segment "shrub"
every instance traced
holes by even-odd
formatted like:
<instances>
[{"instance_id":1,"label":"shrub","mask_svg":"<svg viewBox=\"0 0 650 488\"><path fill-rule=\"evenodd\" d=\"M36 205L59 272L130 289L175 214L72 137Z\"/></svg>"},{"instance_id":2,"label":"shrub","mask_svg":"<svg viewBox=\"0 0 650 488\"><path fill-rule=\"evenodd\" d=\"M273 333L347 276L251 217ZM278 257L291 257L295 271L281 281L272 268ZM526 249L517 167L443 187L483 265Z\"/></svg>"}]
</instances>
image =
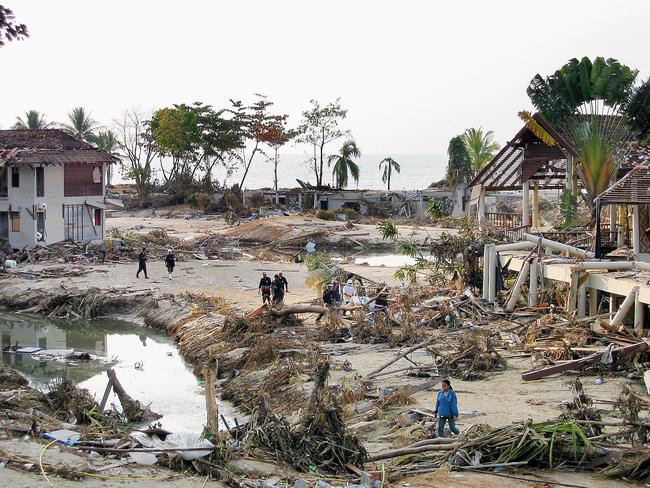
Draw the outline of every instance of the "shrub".
<instances>
[{"instance_id":1,"label":"shrub","mask_svg":"<svg viewBox=\"0 0 650 488\"><path fill-rule=\"evenodd\" d=\"M187 201L189 205L193 208L203 210L207 209L212 202L210 195L203 193L193 193L188 197Z\"/></svg>"},{"instance_id":2,"label":"shrub","mask_svg":"<svg viewBox=\"0 0 650 488\"><path fill-rule=\"evenodd\" d=\"M359 217L359 215L355 209L347 207L345 207L336 213L343 213L346 215L348 220L357 220Z\"/></svg>"},{"instance_id":3,"label":"shrub","mask_svg":"<svg viewBox=\"0 0 650 488\"><path fill-rule=\"evenodd\" d=\"M316 217L323 220L327 220L331 221L336 220L336 215L333 211L327 210L320 210L316 213Z\"/></svg>"}]
</instances>

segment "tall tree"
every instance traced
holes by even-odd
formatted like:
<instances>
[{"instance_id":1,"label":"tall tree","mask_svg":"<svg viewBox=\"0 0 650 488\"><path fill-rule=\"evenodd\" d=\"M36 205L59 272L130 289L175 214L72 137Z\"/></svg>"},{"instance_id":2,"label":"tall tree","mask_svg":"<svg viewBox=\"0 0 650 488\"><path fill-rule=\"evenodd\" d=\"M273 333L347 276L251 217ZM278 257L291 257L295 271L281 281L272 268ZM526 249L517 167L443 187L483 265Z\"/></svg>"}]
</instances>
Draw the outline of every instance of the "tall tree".
<instances>
[{"instance_id":1,"label":"tall tree","mask_svg":"<svg viewBox=\"0 0 650 488\"><path fill-rule=\"evenodd\" d=\"M462 135L458 135L450 140L448 147L447 183L451 185L455 185L467 183L472 178L472 170L471 159L468 152Z\"/></svg>"},{"instance_id":2,"label":"tall tree","mask_svg":"<svg viewBox=\"0 0 650 488\"><path fill-rule=\"evenodd\" d=\"M52 123L47 122L44 115L35 110L29 110L25 115L24 119L19 116L16 117L17 122L12 126L13 129L22 130L28 129L29 130L42 129L46 129L52 127Z\"/></svg>"},{"instance_id":3,"label":"tall tree","mask_svg":"<svg viewBox=\"0 0 650 488\"><path fill-rule=\"evenodd\" d=\"M286 122L287 116L285 115L279 117L267 124L263 131L258 134L258 137L270 147L274 153L272 158L268 158L273 162L274 174L274 189L276 193L276 204L277 202L278 180L278 171L279 159L278 152L280 148L296 136L296 131L286 128Z\"/></svg>"},{"instance_id":4,"label":"tall tree","mask_svg":"<svg viewBox=\"0 0 650 488\"><path fill-rule=\"evenodd\" d=\"M6 41L7 42L18 40L22 40L29 36L26 24L17 24L15 21L15 17L12 10L0 5L0 47L4 46Z\"/></svg>"},{"instance_id":5,"label":"tall tree","mask_svg":"<svg viewBox=\"0 0 650 488\"><path fill-rule=\"evenodd\" d=\"M527 93L533 104L546 120L562 131L568 141L578 153L578 169L585 183L589 198L588 202L591 206L595 197L607 188L618 167L629 151L629 141L634 134L626 113L626 108L634 91L634 83L638 72L613 59L595 58L593 62L586 56L580 60L572 59L553 74L545 77L538 74L531 80Z\"/></svg>"},{"instance_id":6,"label":"tall tree","mask_svg":"<svg viewBox=\"0 0 650 488\"><path fill-rule=\"evenodd\" d=\"M388 157L379 162L379 166L380 172L383 166L382 182L387 183L387 190L390 192L392 171L393 170L400 174L401 169L400 164L390 157Z\"/></svg>"},{"instance_id":7,"label":"tall tree","mask_svg":"<svg viewBox=\"0 0 650 488\"><path fill-rule=\"evenodd\" d=\"M634 89L626 108L626 114L633 129L641 140L647 140L650 136L650 78Z\"/></svg>"},{"instance_id":8,"label":"tall tree","mask_svg":"<svg viewBox=\"0 0 650 488\"><path fill-rule=\"evenodd\" d=\"M481 126L479 129L473 128L467 129L463 135L463 139L469 155L473 169L477 171L481 169L492 159L494 155L500 148L499 144L493 141L493 131L484 132Z\"/></svg>"},{"instance_id":9,"label":"tall tree","mask_svg":"<svg viewBox=\"0 0 650 488\"><path fill-rule=\"evenodd\" d=\"M349 131L340 129L339 124L347 117L347 109L342 108L339 97L333 102L331 102L325 106L321 106L319 102L315 100L310 100L311 107L302 113L303 119L298 130L300 135L297 141L303 143L307 143L311 145L313 149L313 158L311 161L311 166L316 179L316 187L323 187L323 182L325 155L325 149L326 145L342 137L349 135Z\"/></svg>"},{"instance_id":10,"label":"tall tree","mask_svg":"<svg viewBox=\"0 0 650 488\"><path fill-rule=\"evenodd\" d=\"M152 176L152 165L158 154L157 147L152 134L150 123L145 115L136 109L130 109L123 112L122 117L114 122L119 150L122 156L121 161L123 173L126 177L135 181L137 191L139 196L144 196L150 188Z\"/></svg>"},{"instance_id":11,"label":"tall tree","mask_svg":"<svg viewBox=\"0 0 650 488\"><path fill-rule=\"evenodd\" d=\"M338 154L329 156L328 161L328 166L332 166L333 162L332 174L334 185L338 188L347 188L350 174L357 184L360 177L360 168L353 158L360 158L361 152L356 143L352 138L344 142Z\"/></svg>"},{"instance_id":12,"label":"tall tree","mask_svg":"<svg viewBox=\"0 0 650 488\"><path fill-rule=\"evenodd\" d=\"M97 128L97 122L92 118L90 113L85 110L85 108L80 106L81 107L75 107L68 115L68 123L63 125L63 129L72 136L84 141L91 142L95 135L94 132Z\"/></svg>"},{"instance_id":13,"label":"tall tree","mask_svg":"<svg viewBox=\"0 0 650 488\"><path fill-rule=\"evenodd\" d=\"M251 141L252 147L248 156L246 156L246 148L242 146L242 160L244 167L244 173L240 182L239 187L243 189L245 180L249 172L253 159L257 153L264 153L262 144L267 143L275 137L279 135L278 129L286 120L289 115L276 115L270 114L268 110L273 104L264 95L256 94L257 99L253 104L246 106L240 101L231 101L233 106L236 119L240 122L245 136L247 140ZM275 143L280 142L275 139Z\"/></svg>"}]
</instances>

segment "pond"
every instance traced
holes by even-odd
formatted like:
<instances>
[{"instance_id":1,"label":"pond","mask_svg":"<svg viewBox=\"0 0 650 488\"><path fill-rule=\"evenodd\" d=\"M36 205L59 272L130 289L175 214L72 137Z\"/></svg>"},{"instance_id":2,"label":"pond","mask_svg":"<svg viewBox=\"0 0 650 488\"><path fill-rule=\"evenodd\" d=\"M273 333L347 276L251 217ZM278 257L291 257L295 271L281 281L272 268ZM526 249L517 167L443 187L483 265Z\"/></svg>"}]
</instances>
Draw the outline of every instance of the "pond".
<instances>
[{"instance_id":1,"label":"pond","mask_svg":"<svg viewBox=\"0 0 650 488\"><path fill-rule=\"evenodd\" d=\"M151 404L151 409L164 416L159 420L165 428L171 431L191 431L200 434L206 422L206 413L204 388L192 372L192 368L184 362L172 340L159 331L128 322L111 320L81 320L69 321L55 320L3 313L0 317L0 333L3 349L7 346L42 348L33 354L2 352L2 360L27 376L32 386L46 390L53 381L64 377L87 389L100 401L108 380L106 370L112 367L129 395L145 404ZM220 412L232 426L235 415L242 422L244 416L226 402L220 402ZM66 361L64 356L72 352L89 352L93 358L88 361L78 360ZM112 393L107 404L120 405L117 397Z\"/></svg>"}]
</instances>

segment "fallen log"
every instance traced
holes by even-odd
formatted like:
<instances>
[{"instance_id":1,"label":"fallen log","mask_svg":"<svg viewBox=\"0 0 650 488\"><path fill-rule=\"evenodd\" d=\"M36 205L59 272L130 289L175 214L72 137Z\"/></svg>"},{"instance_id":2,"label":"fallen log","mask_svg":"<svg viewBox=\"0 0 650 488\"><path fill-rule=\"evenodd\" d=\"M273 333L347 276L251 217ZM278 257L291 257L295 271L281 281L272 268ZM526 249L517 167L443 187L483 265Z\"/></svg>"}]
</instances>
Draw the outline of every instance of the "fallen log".
<instances>
[{"instance_id":1,"label":"fallen log","mask_svg":"<svg viewBox=\"0 0 650 488\"><path fill-rule=\"evenodd\" d=\"M582 367L599 361L605 351L601 351L579 359L553 365L537 370L530 371L522 373L522 380L527 381L539 379L558 373L579 369ZM620 358L630 354L646 350L649 345L645 342L640 342L630 345L613 349L612 353Z\"/></svg>"},{"instance_id":2,"label":"fallen log","mask_svg":"<svg viewBox=\"0 0 650 488\"><path fill-rule=\"evenodd\" d=\"M374 377L379 373L385 369L399 360L405 357L409 354L417 350L427 346L434 342L438 337L433 336L428 339L407 349L401 353L397 356L391 359L374 370L366 375L364 378L365 380L370 379Z\"/></svg>"},{"instance_id":3,"label":"fallen log","mask_svg":"<svg viewBox=\"0 0 650 488\"><path fill-rule=\"evenodd\" d=\"M387 451L378 453L369 457L369 461L371 462L399 457L411 454L415 454L434 451L448 451L456 449L462 446L461 442L451 444L436 444L414 447L410 447Z\"/></svg>"},{"instance_id":4,"label":"fallen log","mask_svg":"<svg viewBox=\"0 0 650 488\"><path fill-rule=\"evenodd\" d=\"M128 395L119 381L114 370L110 368L107 373L112 382L113 389L117 396L122 406L122 409L128 420L131 422L152 421L161 418L162 416L152 411L148 406L144 406L138 401L133 399Z\"/></svg>"}]
</instances>

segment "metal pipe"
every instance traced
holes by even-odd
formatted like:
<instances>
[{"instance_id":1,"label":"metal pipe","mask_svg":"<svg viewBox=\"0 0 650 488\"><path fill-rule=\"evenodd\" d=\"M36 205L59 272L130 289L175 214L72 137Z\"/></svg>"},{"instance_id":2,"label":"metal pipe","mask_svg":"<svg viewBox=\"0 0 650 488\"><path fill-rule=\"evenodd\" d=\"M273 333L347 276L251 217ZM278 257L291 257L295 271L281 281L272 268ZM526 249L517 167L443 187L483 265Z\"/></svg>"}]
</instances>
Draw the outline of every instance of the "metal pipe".
<instances>
[{"instance_id":1,"label":"metal pipe","mask_svg":"<svg viewBox=\"0 0 650 488\"><path fill-rule=\"evenodd\" d=\"M577 256L585 258L594 258L594 253L565 244L550 240L545 238L530 234L524 232L523 237L524 239L531 242L536 243L540 242L543 247L546 247L560 251L569 253L570 255Z\"/></svg>"},{"instance_id":2,"label":"metal pipe","mask_svg":"<svg viewBox=\"0 0 650 488\"><path fill-rule=\"evenodd\" d=\"M501 252L509 251L528 250L535 248L537 244L527 241L523 241L521 242L512 243L497 245L495 247L496 251Z\"/></svg>"},{"instance_id":3,"label":"metal pipe","mask_svg":"<svg viewBox=\"0 0 650 488\"><path fill-rule=\"evenodd\" d=\"M610 325L612 327L617 327L622 324L627 314L637 299L639 289L638 285L632 288L632 289L621 305L619 309L611 320Z\"/></svg>"}]
</instances>

